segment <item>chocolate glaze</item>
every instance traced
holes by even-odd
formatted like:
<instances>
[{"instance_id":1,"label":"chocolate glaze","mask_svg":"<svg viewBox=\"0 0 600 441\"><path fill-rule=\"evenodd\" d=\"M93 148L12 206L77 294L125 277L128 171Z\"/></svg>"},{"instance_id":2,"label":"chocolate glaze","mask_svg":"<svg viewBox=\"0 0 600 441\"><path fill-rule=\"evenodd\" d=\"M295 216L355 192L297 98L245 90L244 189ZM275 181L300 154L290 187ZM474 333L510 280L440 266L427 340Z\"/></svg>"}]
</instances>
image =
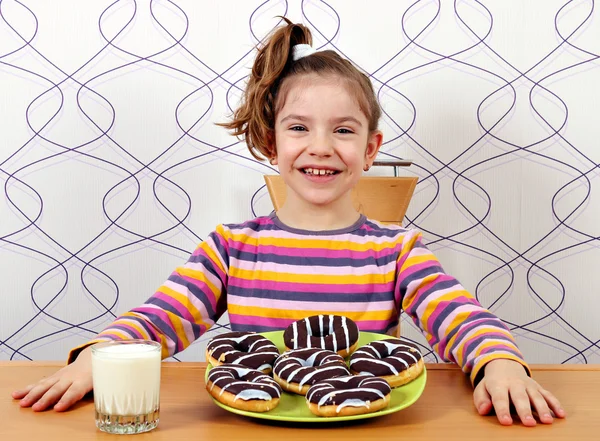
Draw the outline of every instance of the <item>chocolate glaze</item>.
<instances>
[{"instance_id":1,"label":"chocolate glaze","mask_svg":"<svg viewBox=\"0 0 600 441\"><path fill-rule=\"evenodd\" d=\"M314 348L303 348L286 351L274 363L273 373L285 381L292 383L297 383L301 387L305 385L311 385L322 380L342 376L346 376L350 374L344 361L343 357L332 351Z\"/></svg>"},{"instance_id":2,"label":"chocolate glaze","mask_svg":"<svg viewBox=\"0 0 600 441\"><path fill-rule=\"evenodd\" d=\"M383 376L396 375L401 372L416 364L422 357L421 353L416 345L404 339L387 339L385 340L375 341L361 347L352 354L349 361L350 368L355 372L362 373L369 373L378 376Z\"/></svg>"},{"instance_id":3,"label":"chocolate glaze","mask_svg":"<svg viewBox=\"0 0 600 441\"><path fill-rule=\"evenodd\" d=\"M269 376L257 370L250 369L237 365L221 365L210 370L208 377L208 381L211 391L215 386L221 388L221 394L226 391L235 395L235 400L240 399L245 401L254 400L267 400L280 397L282 392L281 386Z\"/></svg>"},{"instance_id":4,"label":"chocolate glaze","mask_svg":"<svg viewBox=\"0 0 600 441\"><path fill-rule=\"evenodd\" d=\"M318 348L330 350L336 352L350 347L358 341L359 335L359 330L355 322L345 316L331 315L315 315L297 321L288 326L284 332L283 337L286 347L291 349L304 348Z\"/></svg>"},{"instance_id":5,"label":"chocolate glaze","mask_svg":"<svg viewBox=\"0 0 600 441\"><path fill-rule=\"evenodd\" d=\"M369 375L357 375L337 378L322 381L311 386L306 395L307 402L320 406L336 405L338 414L343 407L364 407L369 408L371 402L381 399L392 392L388 383L383 379Z\"/></svg>"},{"instance_id":6,"label":"chocolate glaze","mask_svg":"<svg viewBox=\"0 0 600 441\"><path fill-rule=\"evenodd\" d=\"M242 365L253 369L264 370L272 367L274 361L279 356L279 352L276 346L268 339L259 334L250 332L231 332L216 336L209 342L206 349L209 355L222 363L226 363Z\"/></svg>"}]
</instances>

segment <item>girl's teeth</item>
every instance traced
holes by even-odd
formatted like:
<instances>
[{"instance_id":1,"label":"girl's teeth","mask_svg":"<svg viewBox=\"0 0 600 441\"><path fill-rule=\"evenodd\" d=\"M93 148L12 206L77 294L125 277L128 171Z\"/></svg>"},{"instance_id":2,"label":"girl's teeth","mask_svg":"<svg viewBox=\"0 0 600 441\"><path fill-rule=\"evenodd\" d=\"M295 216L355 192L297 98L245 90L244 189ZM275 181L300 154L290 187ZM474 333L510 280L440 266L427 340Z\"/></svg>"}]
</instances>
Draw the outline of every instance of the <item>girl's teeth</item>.
<instances>
[{"instance_id":1,"label":"girl's teeth","mask_svg":"<svg viewBox=\"0 0 600 441\"><path fill-rule=\"evenodd\" d=\"M306 168L305 171L306 174L319 175L331 175L335 173L333 170L315 169L310 168Z\"/></svg>"}]
</instances>

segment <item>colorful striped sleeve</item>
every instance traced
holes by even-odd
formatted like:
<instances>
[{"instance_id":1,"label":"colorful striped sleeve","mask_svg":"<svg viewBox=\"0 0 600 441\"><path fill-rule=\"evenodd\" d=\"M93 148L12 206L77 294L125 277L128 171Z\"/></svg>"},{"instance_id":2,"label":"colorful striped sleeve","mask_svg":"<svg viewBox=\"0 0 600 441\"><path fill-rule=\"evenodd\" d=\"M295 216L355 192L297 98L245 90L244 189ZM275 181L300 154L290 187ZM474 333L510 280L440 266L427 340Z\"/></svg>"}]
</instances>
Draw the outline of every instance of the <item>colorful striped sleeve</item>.
<instances>
[{"instance_id":1,"label":"colorful striped sleeve","mask_svg":"<svg viewBox=\"0 0 600 441\"><path fill-rule=\"evenodd\" d=\"M129 311L119 317L92 340L72 350L67 360L71 363L84 348L98 342L131 339L146 339L160 342L162 346L162 357L166 358L182 351L211 327L227 309L226 294L229 265L229 254L227 237L231 233L224 226L220 226L199 245L183 266L177 268L166 281L144 304Z\"/></svg>"},{"instance_id":2,"label":"colorful striped sleeve","mask_svg":"<svg viewBox=\"0 0 600 441\"><path fill-rule=\"evenodd\" d=\"M469 374L473 385L480 377L480 371L487 363L495 359L510 359L522 364L530 376L530 371L509 330L501 320L483 307L471 294L464 289L456 279L444 273L440 263L427 247L421 243L421 234L415 231L408 231L404 239L397 263L398 273L396 293L401 302L403 310L409 315L427 339L430 345L444 361L453 362L459 365L465 373Z\"/></svg>"}]
</instances>

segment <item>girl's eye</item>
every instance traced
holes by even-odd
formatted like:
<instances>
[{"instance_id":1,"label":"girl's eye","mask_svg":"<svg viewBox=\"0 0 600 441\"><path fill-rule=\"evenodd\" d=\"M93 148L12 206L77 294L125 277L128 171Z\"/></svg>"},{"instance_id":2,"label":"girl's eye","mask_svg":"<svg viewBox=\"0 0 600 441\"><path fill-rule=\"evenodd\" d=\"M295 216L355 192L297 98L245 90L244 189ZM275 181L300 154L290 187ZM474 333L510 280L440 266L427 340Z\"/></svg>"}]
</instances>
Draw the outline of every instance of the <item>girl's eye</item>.
<instances>
[{"instance_id":1,"label":"girl's eye","mask_svg":"<svg viewBox=\"0 0 600 441\"><path fill-rule=\"evenodd\" d=\"M337 132L343 134L350 134L354 133L350 130L345 128L340 128L342 129L338 129Z\"/></svg>"},{"instance_id":2,"label":"girl's eye","mask_svg":"<svg viewBox=\"0 0 600 441\"><path fill-rule=\"evenodd\" d=\"M290 130L295 131L305 131L305 128L301 126L294 126L290 128Z\"/></svg>"}]
</instances>

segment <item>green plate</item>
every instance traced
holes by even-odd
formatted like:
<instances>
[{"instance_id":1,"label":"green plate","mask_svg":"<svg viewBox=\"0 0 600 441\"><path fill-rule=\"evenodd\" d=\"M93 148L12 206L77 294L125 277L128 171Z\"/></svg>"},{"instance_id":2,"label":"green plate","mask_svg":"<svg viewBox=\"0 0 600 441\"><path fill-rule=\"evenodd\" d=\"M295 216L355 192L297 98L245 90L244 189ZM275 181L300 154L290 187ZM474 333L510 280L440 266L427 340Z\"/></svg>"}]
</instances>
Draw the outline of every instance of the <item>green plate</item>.
<instances>
[{"instance_id":1,"label":"green plate","mask_svg":"<svg viewBox=\"0 0 600 441\"><path fill-rule=\"evenodd\" d=\"M375 417L396 412L408 407L417 401L425 388L426 380L426 368L416 379L405 385L392 389L390 403L388 407L379 411L359 415L332 417L322 417L312 414L308 407L304 396L283 392L277 407L267 412L253 412L237 409L223 404L213 398L213 400L219 407L236 414L262 419L311 423L356 420ZM392 338L386 335L366 332L360 332L359 347L374 341ZM261 333L275 344L282 353L285 349L283 342L283 331ZM212 366L208 364L205 377L207 379Z\"/></svg>"}]
</instances>

